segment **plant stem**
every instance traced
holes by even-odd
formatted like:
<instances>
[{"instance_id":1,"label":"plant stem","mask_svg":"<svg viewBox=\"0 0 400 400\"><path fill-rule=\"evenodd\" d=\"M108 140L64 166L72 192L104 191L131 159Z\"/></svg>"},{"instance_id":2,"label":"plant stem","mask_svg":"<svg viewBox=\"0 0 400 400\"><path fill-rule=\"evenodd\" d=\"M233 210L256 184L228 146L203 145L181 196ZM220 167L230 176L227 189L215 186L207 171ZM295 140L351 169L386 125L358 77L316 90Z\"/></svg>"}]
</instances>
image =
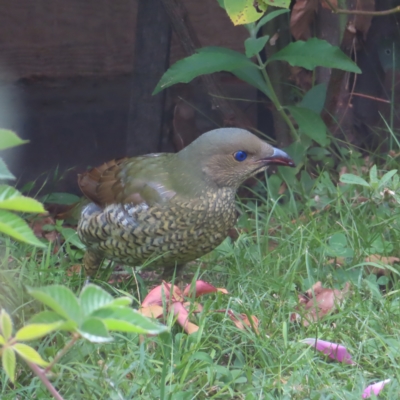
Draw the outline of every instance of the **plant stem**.
<instances>
[{"instance_id":1,"label":"plant stem","mask_svg":"<svg viewBox=\"0 0 400 400\"><path fill-rule=\"evenodd\" d=\"M271 99L274 105L281 116L290 128L290 132L292 137L295 141L299 141L300 139L294 126L288 115L287 115L276 94L268 74L259 54L257 54L257 60L261 69L262 74L271 93Z\"/></svg>"},{"instance_id":2,"label":"plant stem","mask_svg":"<svg viewBox=\"0 0 400 400\"><path fill-rule=\"evenodd\" d=\"M44 372L47 373L53 368L53 367L66 353L76 342L80 337L81 336L75 333L72 338L57 354L50 364L45 368Z\"/></svg>"},{"instance_id":3,"label":"plant stem","mask_svg":"<svg viewBox=\"0 0 400 400\"><path fill-rule=\"evenodd\" d=\"M48 379L45 373L45 371L35 364L28 361L26 361L28 365L32 371L42 382L46 387L53 397L57 400L64 400L63 398L51 383Z\"/></svg>"},{"instance_id":4,"label":"plant stem","mask_svg":"<svg viewBox=\"0 0 400 400\"><path fill-rule=\"evenodd\" d=\"M395 7L391 9L382 11L372 11L356 10L352 10L340 9L336 7L332 4L330 0L324 0L325 2L334 13L341 14L366 15L364 16L383 16L393 14L399 12L400 12L400 6Z\"/></svg>"}]
</instances>

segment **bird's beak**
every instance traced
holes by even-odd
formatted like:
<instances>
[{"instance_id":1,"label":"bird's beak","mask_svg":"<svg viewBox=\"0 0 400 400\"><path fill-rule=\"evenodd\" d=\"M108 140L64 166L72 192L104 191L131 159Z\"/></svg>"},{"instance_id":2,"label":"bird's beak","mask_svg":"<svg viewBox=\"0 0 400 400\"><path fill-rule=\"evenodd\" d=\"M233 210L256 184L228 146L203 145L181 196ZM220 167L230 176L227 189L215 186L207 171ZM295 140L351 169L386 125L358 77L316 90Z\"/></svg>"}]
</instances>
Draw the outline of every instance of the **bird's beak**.
<instances>
[{"instance_id":1,"label":"bird's beak","mask_svg":"<svg viewBox=\"0 0 400 400\"><path fill-rule=\"evenodd\" d=\"M279 149L275 148L273 148L273 152L272 156L266 157L259 161L265 162L265 164L270 165L280 165L284 166L295 167L295 164L289 155L283 151Z\"/></svg>"}]
</instances>

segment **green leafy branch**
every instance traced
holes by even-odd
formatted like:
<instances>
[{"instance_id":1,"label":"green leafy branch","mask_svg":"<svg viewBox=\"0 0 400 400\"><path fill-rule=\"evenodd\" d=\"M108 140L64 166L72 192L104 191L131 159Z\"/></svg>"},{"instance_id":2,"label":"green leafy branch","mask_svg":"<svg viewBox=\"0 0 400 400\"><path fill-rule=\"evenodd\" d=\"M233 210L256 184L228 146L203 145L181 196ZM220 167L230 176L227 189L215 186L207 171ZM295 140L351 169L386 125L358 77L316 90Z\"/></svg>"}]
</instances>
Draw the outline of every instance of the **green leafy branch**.
<instances>
[{"instance_id":1,"label":"green leafy branch","mask_svg":"<svg viewBox=\"0 0 400 400\"><path fill-rule=\"evenodd\" d=\"M46 212L42 204L35 199L24 196L16 189L8 185L0 184L0 231L20 241L25 242L38 247L45 247L45 245L37 238L24 220L13 212L42 213ZM13 132L8 130L0 129L0 150L3 150L27 143L27 141L21 139ZM8 169L4 162L0 157L0 180L16 179Z\"/></svg>"},{"instance_id":2,"label":"green leafy branch","mask_svg":"<svg viewBox=\"0 0 400 400\"><path fill-rule=\"evenodd\" d=\"M89 284L81 292L77 298L70 289L61 285L56 285L40 288L29 288L28 292L36 299L53 311L43 311L35 315L26 326L22 327L13 335L13 325L9 314L3 308L0 313L0 350L3 368L11 382L15 383L16 353L22 358L48 389L55 399L63 399L48 379L46 375L63 356L79 339L85 339L93 343L106 343L114 340L110 335L110 331L116 331L130 333L155 335L168 330L165 326L151 320L130 307L132 300L127 297L114 298L108 293L97 286ZM37 340L55 331L62 331L70 333L72 338L58 353L51 362L44 361L37 351L23 342Z\"/></svg>"},{"instance_id":3,"label":"green leafy branch","mask_svg":"<svg viewBox=\"0 0 400 400\"><path fill-rule=\"evenodd\" d=\"M354 73L362 72L355 63L341 51L339 47L330 45L327 41L314 38L308 40L291 43L270 57L266 63L262 62L260 54L268 41L268 36L257 37L258 33L263 26L281 14L288 12L288 10L278 10L267 14L257 22L248 22L249 18L238 23L246 23L250 36L245 42L245 54L221 47L207 47L199 49L196 53L177 62L166 71L157 85L153 93L154 94L177 83L187 83L201 75L224 71L230 72L240 79L255 87L269 97L279 113L289 126L292 139L297 142L305 135L322 146L328 146L327 128L320 115L321 109L316 110L315 101L302 102L297 105L282 105L275 92L266 68L271 63L279 61L288 62L290 65L312 70L318 67L335 68ZM304 99L319 95L317 102L322 105L325 101L326 91L321 91L318 84L305 94ZM228 3L232 5L230 0L225 0L224 4L220 3L228 12L233 21L231 10L227 7ZM300 136L288 114L296 121L301 135ZM251 61L255 55L257 62ZM259 12L257 19L261 18ZM285 6L282 1L280 6Z\"/></svg>"}]
</instances>

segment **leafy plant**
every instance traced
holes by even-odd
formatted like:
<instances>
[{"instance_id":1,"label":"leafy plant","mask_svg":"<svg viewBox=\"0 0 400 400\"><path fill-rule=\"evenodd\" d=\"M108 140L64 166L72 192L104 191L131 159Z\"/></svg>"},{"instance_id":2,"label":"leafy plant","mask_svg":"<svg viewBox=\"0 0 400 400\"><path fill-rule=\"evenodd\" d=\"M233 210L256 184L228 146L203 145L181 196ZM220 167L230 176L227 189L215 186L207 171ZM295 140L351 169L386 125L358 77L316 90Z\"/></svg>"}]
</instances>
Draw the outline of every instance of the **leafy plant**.
<instances>
[{"instance_id":1,"label":"leafy plant","mask_svg":"<svg viewBox=\"0 0 400 400\"><path fill-rule=\"evenodd\" d=\"M24 220L13 212L44 213L45 211L42 204L36 200L22 195L18 190L8 185L0 184L0 231L18 240L40 247L46 246L36 238L32 231ZM0 150L2 150L20 145L26 143L27 141L22 140L12 131L0 129ZM11 179L16 179L9 170L3 160L0 157L0 180Z\"/></svg>"},{"instance_id":2,"label":"leafy plant","mask_svg":"<svg viewBox=\"0 0 400 400\"><path fill-rule=\"evenodd\" d=\"M130 307L132 300L127 297L114 298L108 293L96 285L88 284L81 292L78 298L66 286L56 285L40 288L31 288L27 291L36 299L54 311L43 311L35 315L28 324L24 326L12 335L13 328L10 316L3 308L0 313L0 341L2 360L2 365L9 379L14 383L15 377L16 358L15 354L19 355L42 381L56 399L61 397L48 379L46 375L68 350L80 339L85 339L93 343L105 343L113 340L109 333L111 331L117 331L131 333L156 335L167 330L167 327L154 322L134 310ZM70 333L72 338L49 364L33 348L21 342L39 340L53 331L61 331ZM45 371L38 368L46 367Z\"/></svg>"},{"instance_id":3,"label":"leafy plant","mask_svg":"<svg viewBox=\"0 0 400 400\"><path fill-rule=\"evenodd\" d=\"M308 140L305 150L311 145L310 138L325 147L329 144L326 126L319 114L322 108L316 109L314 102L304 101L298 105L282 105L274 89L267 71L267 66L271 63L278 61L284 61L292 65L312 70L318 67L336 68L355 73L361 72L357 65L336 46L333 46L324 40L313 38L306 41L299 41L291 43L273 55L263 62L260 53L269 39L268 35L257 37L261 27L288 10L277 10L268 14L256 23L251 17L239 22L234 20L232 9L237 9L239 14L254 6L245 1L234 1L226 0L223 5L234 22L239 23L245 23L250 36L245 42L245 54L219 47L207 47L200 49L194 54L177 62L166 71L153 92L155 94L166 88L178 83L186 83L201 75L224 71L230 72L259 90L269 97L281 116L289 126L291 134L293 140L298 141L305 136ZM318 94L318 104L324 104L326 91L321 91L319 87L314 87L306 94L304 99L314 97ZM273 2L274 6L288 7L289 5L287 1ZM300 133L299 135L288 114L292 116L298 125ZM264 6L268 2L258 2L262 5L261 10L265 11ZM251 59L256 57L256 63ZM261 17L259 12L257 20Z\"/></svg>"}]
</instances>

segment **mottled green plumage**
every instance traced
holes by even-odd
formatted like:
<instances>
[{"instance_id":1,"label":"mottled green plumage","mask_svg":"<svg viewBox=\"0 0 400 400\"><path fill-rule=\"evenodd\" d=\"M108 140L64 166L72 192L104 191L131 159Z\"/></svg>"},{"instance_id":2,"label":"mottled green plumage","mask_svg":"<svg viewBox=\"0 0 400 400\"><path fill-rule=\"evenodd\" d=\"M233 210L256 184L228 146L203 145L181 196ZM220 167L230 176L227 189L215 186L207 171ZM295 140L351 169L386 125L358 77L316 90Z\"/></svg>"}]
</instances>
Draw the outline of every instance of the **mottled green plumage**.
<instances>
[{"instance_id":1,"label":"mottled green plumage","mask_svg":"<svg viewBox=\"0 0 400 400\"><path fill-rule=\"evenodd\" d=\"M208 132L177 154L157 154L131 158L105 164L79 177L79 184L84 194L94 202L83 209L78 228L79 237L86 244L85 269L90 276L94 273L102 259L106 258L134 266L150 262L152 266L163 266L168 268L183 264L211 251L223 241L236 222L235 197L237 188L244 180L258 172L265 170L269 164L294 165L289 157L281 151L270 146L245 130L233 128L224 128ZM246 152L248 158L239 162L234 157L238 151Z\"/></svg>"}]
</instances>

